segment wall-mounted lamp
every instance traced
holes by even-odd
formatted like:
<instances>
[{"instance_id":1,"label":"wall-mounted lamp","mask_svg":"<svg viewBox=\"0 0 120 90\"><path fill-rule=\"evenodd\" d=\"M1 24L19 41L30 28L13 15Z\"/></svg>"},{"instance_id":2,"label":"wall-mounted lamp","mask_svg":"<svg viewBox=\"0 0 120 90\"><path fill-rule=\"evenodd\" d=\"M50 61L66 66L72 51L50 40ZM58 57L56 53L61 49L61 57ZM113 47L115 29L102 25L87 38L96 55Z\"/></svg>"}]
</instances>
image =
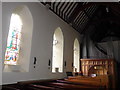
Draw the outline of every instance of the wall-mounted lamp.
<instances>
[{"instance_id":1,"label":"wall-mounted lamp","mask_svg":"<svg viewBox=\"0 0 120 90\"><path fill-rule=\"evenodd\" d=\"M34 63L34 67L35 69L36 62L37 60L35 56L34 59L33 65Z\"/></svg>"},{"instance_id":2,"label":"wall-mounted lamp","mask_svg":"<svg viewBox=\"0 0 120 90\"><path fill-rule=\"evenodd\" d=\"M48 65L49 66L51 66L51 62L49 58Z\"/></svg>"},{"instance_id":3,"label":"wall-mounted lamp","mask_svg":"<svg viewBox=\"0 0 120 90\"><path fill-rule=\"evenodd\" d=\"M34 58L34 63L33 64L35 65L37 60L35 56Z\"/></svg>"}]
</instances>

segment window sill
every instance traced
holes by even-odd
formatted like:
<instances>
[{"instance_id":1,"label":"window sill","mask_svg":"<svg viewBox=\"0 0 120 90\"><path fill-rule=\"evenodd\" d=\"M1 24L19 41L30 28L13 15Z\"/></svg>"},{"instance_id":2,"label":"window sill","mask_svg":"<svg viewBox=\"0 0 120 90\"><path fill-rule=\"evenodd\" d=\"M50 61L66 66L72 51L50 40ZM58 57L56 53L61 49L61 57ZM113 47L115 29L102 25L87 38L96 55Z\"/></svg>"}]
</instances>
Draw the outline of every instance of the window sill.
<instances>
[{"instance_id":1,"label":"window sill","mask_svg":"<svg viewBox=\"0 0 120 90\"><path fill-rule=\"evenodd\" d=\"M22 70L20 65L15 65L5 64L4 67L4 72L23 72L23 70Z\"/></svg>"},{"instance_id":2,"label":"window sill","mask_svg":"<svg viewBox=\"0 0 120 90\"><path fill-rule=\"evenodd\" d=\"M54 74L62 74L64 72L51 72Z\"/></svg>"}]
</instances>

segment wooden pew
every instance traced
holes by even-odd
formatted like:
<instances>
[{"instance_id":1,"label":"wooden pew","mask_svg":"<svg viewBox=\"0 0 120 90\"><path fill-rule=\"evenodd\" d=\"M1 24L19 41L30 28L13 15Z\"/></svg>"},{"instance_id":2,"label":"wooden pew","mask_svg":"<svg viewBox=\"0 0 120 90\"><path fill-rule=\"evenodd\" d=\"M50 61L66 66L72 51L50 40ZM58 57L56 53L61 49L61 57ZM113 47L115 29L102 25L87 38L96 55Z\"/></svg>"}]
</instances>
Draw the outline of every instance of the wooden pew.
<instances>
[{"instance_id":1,"label":"wooden pew","mask_svg":"<svg viewBox=\"0 0 120 90\"><path fill-rule=\"evenodd\" d=\"M34 83L35 87L34 85L33 87L41 88L39 89L46 88L46 90L48 86L51 90L52 88L50 87L52 87L58 90L59 89L77 89L86 88L95 89L96 90L96 88L99 88L94 86L93 88L93 86L85 85L76 84L64 81L62 82L57 82L60 80L55 80L57 81L48 82L44 82Z\"/></svg>"},{"instance_id":2,"label":"wooden pew","mask_svg":"<svg viewBox=\"0 0 120 90\"><path fill-rule=\"evenodd\" d=\"M2 90L22 90L11 86L2 86Z\"/></svg>"},{"instance_id":3,"label":"wooden pew","mask_svg":"<svg viewBox=\"0 0 120 90\"><path fill-rule=\"evenodd\" d=\"M80 85L79 83L79 85L72 83L64 81L66 82L58 82L58 80L45 80L41 81L40 79L40 81L38 80L36 81L31 81L19 82L19 84L24 86L24 88L28 88L29 87L35 89L33 90L37 89L36 90L40 89L44 90L42 89L50 90L54 90L52 89L57 90L61 89L59 90L63 89L61 90L66 89L70 89L68 90L72 89L71 90L75 89L73 90L78 89L83 89L88 88L97 90L95 89L98 88L98 87L86 85Z\"/></svg>"},{"instance_id":4,"label":"wooden pew","mask_svg":"<svg viewBox=\"0 0 120 90\"><path fill-rule=\"evenodd\" d=\"M23 81L17 83L17 84L22 85L26 85L34 83L42 83L46 82L44 83L56 81L58 79L46 79L44 80L35 80Z\"/></svg>"},{"instance_id":5,"label":"wooden pew","mask_svg":"<svg viewBox=\"0 0 120 90\"><path fill-rule=\"evenodd\" d=\"M97 87L86 86L80 85L71 84L61 83L56 83L52 82L54 83L49 83L53 86L62 87L64 89L70 89L74 90L79 89L93 89L97 90Z\"/></svg>"},{"instance_id":6,"label":"wooden pew","mask_svg":"<svg viewBox=\"0 0 120 90\"><path fill-rule=\"evenodd\" d=\"M46 86L40 85L30 84L29 86L39 89L50 90L55 90L57 88Z\"/></svg>"},{"instance_id":7,"label":"wooden pew","mask_svg":"<svg viewBox=\"0 0 120 90\"><path fill-rule=\"evenodd\" d=\"M12 84L4 85L2 85L2 90L21 90L21 87L16 83Z\"/></svg>"},{"instance_id":8,"label":"wooden pew","mask_svg":"<svg viewBox=\"0 0 120 90\"><path fill-rule=\"evenodd\" d=\"M37 88L33 87L29 87L31 86L27 87L23 90L44 90L42 89Z\"/></svg>"},{"instance_id":9,"label":"wooden pew","mask_svg":"<svg viewBox=\"0 0 120 90\"><path fill-rule=\"evenodd\" d=\"M70 84L74 85L78 85L83 87L94 88L99 88L99 86L98 86L87 84L78 83L74 82L70 82L69 80L57 80L57 82L62 83Z\"/></svg>"},{"instance_id":10,"label":"wooden pew","mask_svg":"<svg viewBox=\"0 0 120 90\"><path fill-rule=\"evenodd\" d=\"M67 89L72 90L76 90L85 89L89 89L98 90L102 88L103 89L104 89L104 85L102 80L100 79L102 78L103 80L103 77L94 77L95 78L87 77L70 77L66 80L58 80L54 79L50 80L38 80L28 81L18 82L17 84L13 85L7 85L9 86L13 88L13 89L14 90L54 90L52 89L57 90L62 90L60 89L65 90ZM12 89L2 89L5 90L12 90Z\"/></svg>"},{"instance_id":11,"label":"wooden pew","mask_svg":"<svg viewBox=\"0 0 120 90\"><path fill-rule=\"evenodd\" d=\"M81 77L83 76L70 77L67 79L65 80L73 83L75 83L83 85L88 85L93 86L102 87L109 88L108 84L109 86L108 82L109 84L109 80L107 75L106 75L101 75L103 76L89 77Z\"/></svg>"}]
</instances>

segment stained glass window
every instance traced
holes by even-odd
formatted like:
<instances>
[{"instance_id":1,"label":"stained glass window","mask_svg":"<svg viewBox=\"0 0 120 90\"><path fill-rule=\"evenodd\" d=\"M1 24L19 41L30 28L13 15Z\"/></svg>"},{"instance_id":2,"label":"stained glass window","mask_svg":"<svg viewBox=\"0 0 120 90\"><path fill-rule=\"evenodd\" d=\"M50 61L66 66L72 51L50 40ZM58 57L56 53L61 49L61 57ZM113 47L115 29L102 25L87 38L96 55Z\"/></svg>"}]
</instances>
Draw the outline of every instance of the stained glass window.
<instances>
[{"instance_id":1,"label":"stained glass window","mask_svg":"<svg viewBox=\"0 0 120 90\"><path fill-rule=\"evenodd\" d=\"M21 36L22 22L19 15L15 14L12 14L10 24L8 36L7 42L7 46L5 54L5 59L4 64L16 65L19 57L20 44Z\"/></svg>"}]
</instances>

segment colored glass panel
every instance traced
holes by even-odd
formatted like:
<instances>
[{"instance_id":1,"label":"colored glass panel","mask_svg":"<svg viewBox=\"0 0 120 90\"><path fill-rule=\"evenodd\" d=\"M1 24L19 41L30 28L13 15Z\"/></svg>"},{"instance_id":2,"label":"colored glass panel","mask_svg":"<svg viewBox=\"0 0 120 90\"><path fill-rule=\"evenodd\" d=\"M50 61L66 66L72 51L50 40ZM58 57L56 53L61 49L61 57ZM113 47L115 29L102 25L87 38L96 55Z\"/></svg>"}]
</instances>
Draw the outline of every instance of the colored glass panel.
<instances>
[{"instance_id":1,"label":"colored glass panel","mask_svg":"<svg viewBox=\"0 0 120 90\"><path fill-rule=\"evenodd\" d=\"M5 59L4 64L16 65L17 63L17 61L19 57L20 43L21 36L22 22L19 16L20 15L14 14L12 14L10 24L8 38L7 42L7 46L5 54Z\"/></svg>"}]
</instances>

